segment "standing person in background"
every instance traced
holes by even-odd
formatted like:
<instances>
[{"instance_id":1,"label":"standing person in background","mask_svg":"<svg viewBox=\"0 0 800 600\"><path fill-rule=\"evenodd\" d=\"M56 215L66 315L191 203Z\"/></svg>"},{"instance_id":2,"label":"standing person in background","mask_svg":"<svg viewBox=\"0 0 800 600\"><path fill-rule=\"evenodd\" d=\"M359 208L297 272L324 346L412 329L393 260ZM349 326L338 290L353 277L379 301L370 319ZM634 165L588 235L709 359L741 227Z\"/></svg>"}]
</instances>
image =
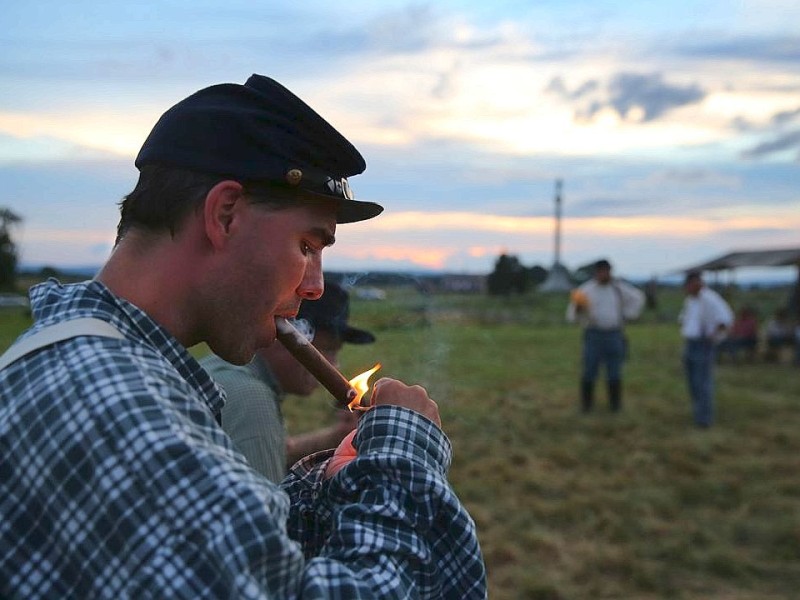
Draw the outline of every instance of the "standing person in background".
<instances>
[{"instance_id":1,"label":"standing person in background","mask_svg":"<svg viewBox=\"0 0 800 600\"><path fill-rule=\"evenodd\" d=\"M566 315L568 322L579 322L583 327L582 371L580 385L581 410L588 413L593 407L595 382L601 365L605 365L610 408L614 412L621 410L622 396L622 369L627 350L627 342L624 331L625 322L640 317L646 298L642 291L630 284L612 277L612 268L609 260L601 259L594 264L593 278L583 284L572 292Z\"/></svg>"},{"instance_id":2,"label":"standing person in background","mask_svg":"<svg viewBox=\"0 0 800 600\"><path fill-rule=\"evenodd\" d=\"M727 302L716 292L705 285L699 272L688 272L684 282L685 299L679 318L682 336L684 340L683 362L692 405L693 422L700 428L708 428L714 423L714 384L713 375L715 346L724 339L734 320L734 314Z\"/></svg>"},{"instance_id":3,"label":"standing person in background","mask_svg":"<svg viewBox=\"0 0 800 600\"><path fill-rule=\"evenodd\" d=\"M644 290L646 302L646 309L654 311L658 310L658 283L655 277L653 277L647 281L644 287Z\"/></svg>"},{"instance_id":4,"label":"standing person in background","mask_svg":"<svg viewBox=\"0 0 800 600\"><path fill-rule=\"evenodd\" d=\"M474 523L446 478L453 449L443 430L437 404L422 387L386 377L377 380L355 433L330 452L309 456L278 486L253 470L218 423L225 396L187 349L204 341L215 354L234 364L248 364L258 349L276 343L277 319L294 318L302 301L319 299L324 289L322 254L334 242L338 224L368 220L383 211L376 203L355 200L347 178L363 172L367 164L354 146L307 104L273 79L253 74L245 84L218 84L199 90L166 111L149 134L135 161L140 173L134 190L122 200L115 248L94 280L65 286L51 279L30 292L34 323L0 360L0 598L162 598L194 600L198 598L486 598L486 574Z\"/></svg>"},{"instance_id":5,"label":"standing person in background","mask_svg":"<svg viewBox=\"0 0 800 600\"><path fill-rule=\"evenodd\" d=\"M231 364L212 354L202 359L200 363L223 388L226 394L226 401L222 411L222 427L253 468L275 483L279 483L286 475L289 467L302 458L318 451L336 447L356 426L360 413L343 409L337 410L335 423L326 427L296 435L287 435L281 411L281 405L286 394L309 396L320 384L289 352L282 344L273 344L259 350L251 362L243 366ZM338 355L344 343L365 344L375 342L375 337L371 333L349 326L349 295L340 285L327 280L322 297L318 300L305 300L301 303L297 318L297 327L306 334L318 350L334 365L338 364Z\"/></svg>"}]
</instances>

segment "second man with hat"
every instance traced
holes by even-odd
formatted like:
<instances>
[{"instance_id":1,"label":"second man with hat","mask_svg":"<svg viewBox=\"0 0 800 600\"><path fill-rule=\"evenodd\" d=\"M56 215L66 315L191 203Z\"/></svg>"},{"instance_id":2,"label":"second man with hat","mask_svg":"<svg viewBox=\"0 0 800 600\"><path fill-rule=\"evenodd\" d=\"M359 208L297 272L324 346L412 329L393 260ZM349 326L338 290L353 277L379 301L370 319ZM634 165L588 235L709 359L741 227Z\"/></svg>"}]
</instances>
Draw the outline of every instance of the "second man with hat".
<instances>
[{"instance_id":1,"label":"second man with hat","mask_svg":"<svg viewBox=\"0 0 800 600\"><path fill-rule=\"evenodd\" d=\"M279 483L286 475L288 467L301 458L318 451L336 447L356 426L359 413L338 409L335 424L297 435L288 435L282 414L281 407L286 395L307 396L319 387L319 383L289 352L282 344L275 343L258 351L251 362L244 366L233 365L214 355L210 355L201 360L201 364L225 390L227 399L222 411L222 426L253 468L275 483ZM301 304L295 324L311 341L314 346L335 366L338 361L338 355L344 343L365 344L374 342L375 338L370 332L352 327L348 323L349 311L349 295L339 284L327 280L323 296L318 300L304 300Z\"/></svg>"},{"instance_id":2,"label":"second man with hat","mask_svg":"<svg viewBox=\"0 0 800 600\"><path fill-rule=\"evenodd\" d=\"M593 277L572 292L566 315L567 321L580 323L583 327L582 369L580 382L581 410L586 413L592 410L594 401L594 387L601 366L605 364L610 409L614 412L621 410L622 396L622 366L628 351L628 344L624 329L626 322L638 318L644 306L644 293L633 285L611 276L612 267L607 259L599 259L593 266Z\"/></svg>"}]
</instances>

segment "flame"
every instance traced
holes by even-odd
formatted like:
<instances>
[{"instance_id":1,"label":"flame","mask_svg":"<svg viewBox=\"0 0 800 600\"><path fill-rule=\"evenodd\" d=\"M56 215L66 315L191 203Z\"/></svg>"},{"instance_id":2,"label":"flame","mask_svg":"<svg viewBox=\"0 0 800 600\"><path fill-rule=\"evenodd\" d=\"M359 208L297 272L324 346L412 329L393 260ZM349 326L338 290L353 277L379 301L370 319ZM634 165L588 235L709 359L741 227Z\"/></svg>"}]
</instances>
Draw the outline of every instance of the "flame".
<instances>
[{"instance_id":1,"label":"flame","mask_svg":"<svg viewBox=\"0 0 800 600\"><path fill-rule=\"evenodd\" d=\"M373 368L360 374L349 380L349 382L357 392L356 397L346 406L350 411L357 410L368 410L369 407L362 407L360 402L369 389L369 379L375 372L381 368L381 364L377 363Z\"/></svg>"}]
</instances>

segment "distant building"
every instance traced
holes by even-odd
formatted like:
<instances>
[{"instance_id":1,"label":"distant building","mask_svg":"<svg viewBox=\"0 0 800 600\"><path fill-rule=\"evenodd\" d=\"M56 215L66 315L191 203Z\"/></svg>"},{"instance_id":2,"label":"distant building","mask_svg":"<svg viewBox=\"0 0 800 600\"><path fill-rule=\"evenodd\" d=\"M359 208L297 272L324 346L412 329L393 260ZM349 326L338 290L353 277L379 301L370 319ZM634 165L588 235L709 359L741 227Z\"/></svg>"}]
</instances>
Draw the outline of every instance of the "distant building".
<instances>
[{"instance_id":1,"label":"distant building","mask_svg":"<svg viewBox=\"0 0 800 600\"><path fill-rule=\"evenodd\" d=\"M27 297L22 295L9 293L0 293L0 307L29 307L29 301Z\"/></svg>"},{"instance_id":2,"label":"distant building","mask_svg":"<svg viewBox=\"0 0 800 600\"><path fill-rule=\"evenodd\" d=\"M561 263L556 262L549 271L546 279L538 288L539 291L546 292L565 292L570 290L573 286L568 270Z\"/></svg>"},{"instance_id":3,"label":"distant building","mask_svg":"<svg viewBox=\"0 0 800 600\"><path fill-rule=\"evenodd\" d=\"M354 287L352 290L355 296L360 299L369 300L386 300L386 292L380 288L374 287Z\"/></svg>"},{"instance_id":4,"label":"distant building","mask_svg":"<svg viewBox=\"0 0 800 600\"><path fill-rule=\"evenodd\" d=\"M451 274L442 276L439 283L440 291L446 292L469 293L484 293L486 289L486 276L483 275Z\"/></svg>"}]
</instances>

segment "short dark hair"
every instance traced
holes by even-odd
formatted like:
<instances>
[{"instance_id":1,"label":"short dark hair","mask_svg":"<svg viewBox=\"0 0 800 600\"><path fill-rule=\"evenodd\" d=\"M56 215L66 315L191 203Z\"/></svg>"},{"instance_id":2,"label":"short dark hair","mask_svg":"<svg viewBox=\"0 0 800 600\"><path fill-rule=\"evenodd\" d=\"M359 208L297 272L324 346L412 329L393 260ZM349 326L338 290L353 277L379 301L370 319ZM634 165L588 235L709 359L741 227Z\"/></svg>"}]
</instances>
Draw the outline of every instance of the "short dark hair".
<instances>
[{"instance_id":1,"label":"short dark hair","mask_svg":"<svg viewBox=\"0 0 800 600\"><path fill-rule=\"evenodd\" d=\"M685 285L695 281L702 281L702 275L700 271L688 271L685 277L684 284Z\"/></svg>"},{"instance_id":2,"label":"short dark hair","mask_svg":"<svg viewBox=\"0 0 800 600\"><path fill-rule=\"evenodd\" d=\"M232 179L230 177L159 165L146 165L141 168L140 175L134 190L119 203L120 211L120 219L117 229L116 245L132 227L154 232L167 230L173 237L189 215L202 207L209 191L219 182ZM251 201L277 209L289 206L292 202L296 203L298 199L288 191L276 188L266 189L256 184L250 185L246 182L242 182L245 193Z\"/></svg>"},{"instance_id":3,"label":"short dark hair","mask_svg":"<svg viewBox=\"0 0 800 600\"><path fill-rule=\"evenodd\" d=\"M601 259L596 261L594 265L594 269L595 271L603 269L611 270L611 263L606 259Z\"/></svg>"}]
</instances>

